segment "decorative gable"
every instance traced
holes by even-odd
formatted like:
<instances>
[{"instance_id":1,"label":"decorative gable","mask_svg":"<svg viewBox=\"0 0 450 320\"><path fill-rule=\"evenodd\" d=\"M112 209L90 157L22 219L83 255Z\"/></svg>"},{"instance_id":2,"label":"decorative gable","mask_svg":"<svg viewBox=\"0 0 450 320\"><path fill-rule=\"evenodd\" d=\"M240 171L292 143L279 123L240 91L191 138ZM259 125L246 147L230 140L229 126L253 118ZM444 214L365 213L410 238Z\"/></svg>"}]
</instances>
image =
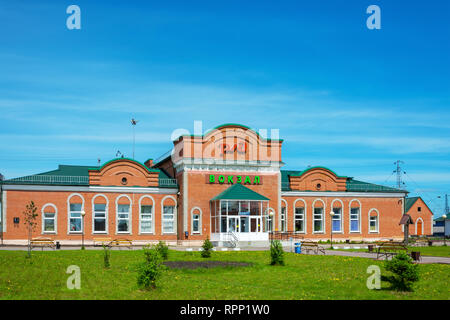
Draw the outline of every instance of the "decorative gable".
<instances>
[{"instance_id":1,"label":"decorative gable","mask_svg":"<svg viewBox=\"0 0 450 320\"><path fill-rule=\"evenodd\" d=\"M152 187L158 187L159 183L159 170L151 169L140 163L132 159L124 158L118 158L105 163L100 169L89 169L89 185L106 186L129 186Z\"/></svg>"},{"instance_id":2,"label":"decorative gable","mask_svg":"<svg viewBox=\"0 0 450 320\"><path fill-rule=\"evenodd\" d=\"M334 172L326 168L322 167L315 167L306 170L297 175L289 175L289 182L291 190L306 191L346 191L346 183L347 177L341 177L337 176Z\"/></svg>"}]
</instances>

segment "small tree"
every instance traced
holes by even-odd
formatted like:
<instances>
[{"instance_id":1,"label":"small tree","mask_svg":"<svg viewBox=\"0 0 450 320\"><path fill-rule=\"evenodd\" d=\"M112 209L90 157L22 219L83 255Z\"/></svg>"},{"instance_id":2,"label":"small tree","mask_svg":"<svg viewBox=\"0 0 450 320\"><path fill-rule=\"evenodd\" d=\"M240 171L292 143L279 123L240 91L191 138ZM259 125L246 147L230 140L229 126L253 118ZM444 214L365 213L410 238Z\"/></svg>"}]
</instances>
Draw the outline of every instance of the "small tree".
<instances>
[{"instance_id":1,"label":"small tree","mask_svg":"<svg viewBox=\"0 0 450 320\"><path fill-rule=\"evenodd\" d=\"M157 279L161 276L163 270L165 270L165 267L162 262L162 258L158 251L152 247L148 246L143 248L145 257L145 262L141 263L138 267L138 276L137 280L138 286L148 290L156 287L156 283Z\"/></svg>"},{"instance_id":2,"label":"small tree","mask_svg":"<svg viewBox=\"0 0 450 320\"><path fill-rule=\"evenodd\" d=\"M203 258L207 258L211 257L211 252L213 248L214 247L209 239L210 238L206 238L202 246L203 250L201 251L201 255Z\"/></svg>"},{"instance_id":3,"label":"small tree","mask_svg":"<svg viewBox=\"0 0 450 320\"><path fill-rule=\"evenodd\" d=\"M279 240L275 240L271 242L270 252L271 260L270 264L273 265L284 265L284 251L281 243Z\"/></svg>"},{"instance_id":4,"label":"small tree","mask_svg":"<svg viewBox=\"0 0 450 320\"><path fill-rule=\"evenodd\" d=\"M106 246L103 243L104 255L104 266L105 268L109 268L110 266L110 248Z\"/></svg>"},{"instance_id":5,"label":"small tree","mask_svg":"<svg viewBox=\"0 0 450 320\"><path fill-rule=\"evenodd\" d=\"M24 218L24 223L27 229L28 233L28 258L31 258L31 244L32 234L36 227L37 223L36 219L37 219L38 214L36 213L37 209L37 208L34 203L34 201L30 201L26 206L26 210L24 212L23 210Z\"/></svg>"},{"instance_id":6,"label":"small tree","mask_svg":"<svg viewBox=\"0 0 450 320\"><path fill-rule=\"evenodd\" d=\"M401 253L392 258L392 259L385 262L385 266L386 270L391 272L393 275L385 278L391 283L393 289L401 291L412 291L412 287L414 283L419 280L418 264L413 264L411 256L410 258L406 253Z\"/></svg>"},{"instance_id":7,"label":"small tree","mask_svg":"<svg viewBox=\"0 0 450 320\"><path fill-rule=\"evenodd\" d=\"M160 242L156 245L156 249L163 259L163 260L167 260L168 259L168 255L169 249L167 245L162 241L158 241Z\"/></svg>"}]
</instances>

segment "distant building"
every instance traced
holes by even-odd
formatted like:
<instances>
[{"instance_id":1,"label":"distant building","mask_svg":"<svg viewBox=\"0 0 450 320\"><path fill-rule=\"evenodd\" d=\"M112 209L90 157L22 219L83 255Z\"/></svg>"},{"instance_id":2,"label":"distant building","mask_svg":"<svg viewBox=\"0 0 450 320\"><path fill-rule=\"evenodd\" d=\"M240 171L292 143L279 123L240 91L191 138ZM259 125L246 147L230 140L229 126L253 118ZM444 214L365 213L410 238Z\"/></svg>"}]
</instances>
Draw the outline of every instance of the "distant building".
<instances>
[{"instance_id":1,"label":"distant building","mask_svg":"<svg viewBox=\"0 0 450 320\"><path fill-rule=\"evenodd\" d=\"M436 236L442 236L444 235L444 231L445 229L445 234L447 237L450 236L450 219L447 217L444 221L444 219L442 216L435 219L434 218L433 225L433 235Z\"/></svg>"},{"instance_id":2,"label":"distant building","mask_svg":"<svg viewBox=\"0 0 450 320\"><path fill-rule=\"evenodd\" d=\"M405 213L410 215L414 223L410 227L409 234L412 235L422 236L423 235L429 235L433 234L433 225L427 222L432 220L433 214L431 210L426 204L421 197L410 197L405 199Z\"/></svg>"}]
</instances>

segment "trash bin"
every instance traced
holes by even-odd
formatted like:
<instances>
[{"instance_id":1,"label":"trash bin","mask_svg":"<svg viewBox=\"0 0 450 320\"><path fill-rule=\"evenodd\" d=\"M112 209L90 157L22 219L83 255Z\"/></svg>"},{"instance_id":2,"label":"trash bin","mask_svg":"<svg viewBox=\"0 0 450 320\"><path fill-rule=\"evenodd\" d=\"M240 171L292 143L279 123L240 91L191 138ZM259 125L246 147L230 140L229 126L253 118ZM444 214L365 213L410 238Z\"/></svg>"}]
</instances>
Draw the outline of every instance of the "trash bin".
<instances>
[{"instance_id":1,"label":"trash bin","mask_svg":"<svg viewBox=\"0 0 450 320\"><path fill-rule=\"evenodd\" d=\"M412 253L411 251L411 256L414 261L419 261L421 260L420 256L420 252L417 252L413 251Z\"/></svg>"},{"instance_id":2,"label":"trash bin","mask_svg":"<svg viewBox=\"0 0 450 320\"><path fill-rule=\"evenodd\" d=\"M60 243L58 240L56 243L56 249L60 249L61 247Z\"/></svg>"},{"instance_id":3,"label":"trash bin","mask_svg":"<svg viewBox=\"0 0 450 320\"><path fill-rule=\"evenodd\" d=\"M368 245L368 252L371 253L373 252L374 246L375 245Z\"/></svg>"},{"instance_id":4,"label":"trash bin","mask_svg":"<svg viewBox=\"0 0 450 320\"><path fill-rule=\"evenodd\" d=\"M295 253L300 254L301 254L301 243L295 243Z\"/></svg>"}]
</instances>

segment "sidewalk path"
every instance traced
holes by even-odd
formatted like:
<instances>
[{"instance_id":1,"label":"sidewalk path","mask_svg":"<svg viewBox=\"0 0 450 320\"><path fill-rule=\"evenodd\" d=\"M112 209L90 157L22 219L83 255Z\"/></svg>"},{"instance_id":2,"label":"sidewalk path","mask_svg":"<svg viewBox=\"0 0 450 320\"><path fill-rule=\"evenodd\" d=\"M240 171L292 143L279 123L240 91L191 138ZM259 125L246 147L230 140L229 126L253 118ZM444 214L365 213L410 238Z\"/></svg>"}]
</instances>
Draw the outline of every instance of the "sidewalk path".
<instances>
[{"instance_id":1,"label":"sidewalk path","mask_svg":"<svg viewBox=\"0 0 450 320\"><path fill-rule=\"evenodd\" d=\"M355 257L370 258L374 260L376 260L376 253L358 252L349 251L329 250L325 250L327 256L328 255L344 256ZM443 257L427 256L421 255L421 260L417 263L426 264L434 263L445 264L450 264L450 258Z\"/></svg>"}]
</instances>

